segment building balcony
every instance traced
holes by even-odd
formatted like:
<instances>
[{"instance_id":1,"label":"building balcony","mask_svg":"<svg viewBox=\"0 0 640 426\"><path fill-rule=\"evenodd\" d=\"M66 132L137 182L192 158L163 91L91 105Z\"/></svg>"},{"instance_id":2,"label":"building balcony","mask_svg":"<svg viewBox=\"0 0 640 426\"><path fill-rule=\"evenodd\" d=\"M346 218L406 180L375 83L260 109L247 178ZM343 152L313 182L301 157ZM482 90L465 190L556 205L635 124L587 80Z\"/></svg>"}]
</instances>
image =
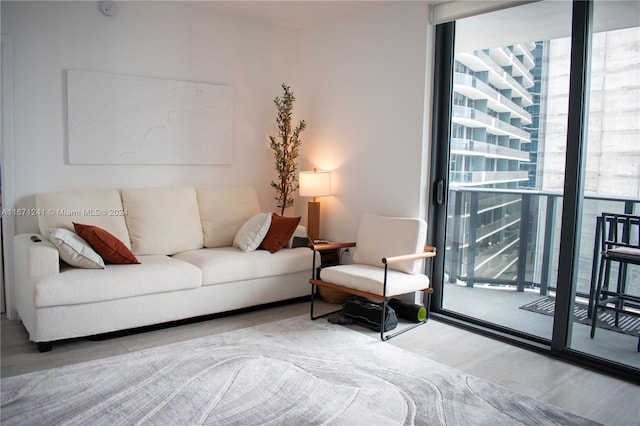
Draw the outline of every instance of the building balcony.
<instances>
[{"instance_id":1,"label":"building balcony","mask_svg":"<svg viewBox=\"0 0 640 426\"><path fill-rule=\"evenodd\" d=\"M478 213L483 213L488 212L497 208L504 208L512 210L514 209L518 209L521 201L521 198L515 195L509 194L483 194L483 197L479 198L478 203Z\"/></svg>"},{"instance_id":2,"label":"building balcony","mask_svg":"<svg viewBox=\"0 0 640 426\"><path fill-rule=\"evenodd\" d=\"M454 84L453 88L454 92L459 93L471 99L477 100L480 99L487 99L490 109L500 112L508 112L513 116L521 119L524 125L528 125L532 123L531 114L523 108L498 92L487 84L472 75L456 72L454 75Z\"/></svg>"},{"instance_id":3,"label":"building balcony","mask_svg":"<svg viewBox=\"0 0 640 426\"><path fill-rule=\"evenodd\" d=\"M501 90L512 90L513 96L522 98L522 106L526 107L533 104L533 97L527 90L510 75L491 59L491 57L482 51L457 53L455 59L475 72L488 71L489 78L489 82Z\"/></svg>"},{"instance_id":4,"label":"building balcony","mask_svg":"<svg viewBox=\"0 0 640 426\"><path fill-rule=\"evenodd\" d=\"M521 129L476 109L464 106L454 105L453 109L452 122L463 126L475 128L486 128L488 133L500 136L508 136L509 138L518 139L524 142L531 142L529 133Z\"/></svg>"},{"instance_id":5,"label":"building balcony","mask_svg":"<svg viewBox=\"0 0 640 426\"><path fill-rule=\"evenodd\" d=\"M518 216L506 216L484 225L480 225L476 231L476 243L480 243L489 238L500 232L506 231L509 227L516 227L519 225L520 217ZM514 235L518 235L515 232Z\"/></svg>"},{"instance_id":6,"label":"building balcony","mask_svg":"<svg viewBox=\"0 0 640 426\"><path fill-rule=\"evenodd\" d=\"M532 87L534 83L533 75L531 73L512 51L504 47L498 47L489 49L489 56L501 67L512 67L511 76L522 76L522 86L527 89Z\"/></svg>"},{"instance_id":7,"label":"building balcony","mask_svg":"<svg viewBox=\"0 0 640 426\"><path fill-rule=\"evenodd\" d=\"M521 161L528 162L530 153L515 149L478 141L465 139L452 138L450 148L452 154L456 154L468 156L479 156L487 158L495 158Z\"/></svg>"},{"instance_id":8,"label":"building balcony","mask_svg":"<svg viewBox=\"0 0 640 426\"><path fill-rule=\"evenodd\" d=\"M515 278L517 272L518 248L519 239L517 233L514 233L506 237L498 243L482 247L477 255L475 265L474 275L491 277L494 279Z\"/></svg>"},{"instance_id":9,"label":"building balcony","mask_svg":"<svg viewBox=\"0 0 640 426\"><path fill-rule=\"evenodd\" d=\"M544 338L550 340L553 327L553 317L524 310L523 305L554 294L558 286L558 254L560 242L562 194L557 192L528 190L452 187L448 191L447 232L443 256L445 281L442 306L448 310ZM576 274L575 301L586 305L596 276L600 249L596 243L596 218L604 211L637 213L640 208L640 199L636 198L590 195L584 197L580 235L580 251ZM571 348L639 368L640 360L636 351L638 336L598 328L595 339L589 338L590 326L574 322ZM479 226L483 209L492 209L486 204L492 200L496 201L496 209L507 202L518 201L512 214L483 228ZM640 295L640 268L628 269L626 282L627 292ZM486 238L493 228L505 230L496 238Z\"/></svg>"},{"instance_id":10,"label":"building balcony","mask_svg":"<svg viewBox=\"0 0 640 426\"><path fill-rule=\"evenodd\" d=\"M449 200L447 238L447 250L460 251L455 256L447 256L449 263L449 273L460 279L468 279L474 282L492 282L496 284L517 284L520 291L526 287L540 288L543 293L555 288L555 281L557 274L552 270L558 266L552 264L551 253L557 253L560 230L559 224L562 195L556 192L531 190L456 187L452 185L449 194ZM585 195L584 200L578 279L577 293L582 296L588 295L591 284L593 260L595 246L596 219L603 211L618 212L635 212L640 206L640 198L610 197L594 195ZM486 251L488 237L500 231L509 231L504 234L504 241L514 235L521 240L525 262L521 266L514 281L492 280L487 276L468 274L461 278L460 272L463 268L460 262L467 262L464 271L476 271L475 266L479 260L475 258ZM491 208L486 204L492 200L496 202L494 209L504 207L506 202L511 205L510 214L483 226L480 225L480 216ZM640 294L640 268L628 273L634 276L626 283L632 287L631 291ZM455 180L455 172L452 171L450 181Z\"/></svg>"},{"instance_id":11,"label":"building balcony","mask_svg":"<svg viewBox=\"0 0 640 426\"><path fill-rule=\"evenodd\" d=\"M511 212L520 208L519 206L521 199L517 195L497 193L481 193L482 197L478 197L478 206L473 210L469 204L465 204L459 214L463 218L470 218L472 210L476 214L486 213L501 208L506 208Z\"/></svg>"},{"instance_id":12,"label":"building balcony","mask_svg":"<svg viewBox=\"0 0 640 426\"><path fill-rule=\"evenodd\" d=\"M451 186L474 186L524 181L529 181L528 172L524 171L453 171L450 172Z\"/></svg>"},{"instance_id":13,"label":"building balcony","mask_svg":"<svg viewBox=\"0 0 640 426\"><path fill-rule=\"evenodd\" d=\"M504 271L509 269L514 260L517 260L518 256L517 244L519 240L517 233L513 233L497 243L493 244L483 244L479 242L475 243L473 253L469 250L469 244L462 245L458 248L462 250L464 255L460 267L458 279L464 280L468 277L490 277L496 280L507 279L504 275ZM475 258L473 264L474 271L470 275L466 269L471 266L467 257L472 254ZM515 275L509 277L514 280Z\"/></svg>"},{"instance_id":14,"label":"building balcony","mask_svg":"<svg viewBox=\"0 0 640 426\"><path fill-rule=\"evenodd\" d=\"M535 42L530 42L526 43L519 43L514 45L513 48L514 53L517 55L523 56L523 63L527 69L531 70L535 65L535 60L534 56L532 52L536 46Z\"/></svg>"},{"instance_id":15,"label":"building balcony","mask_svg":"<svg viewBox=\"0 0 640 426\"><path fill-rule=\"evenodd\" d=\"M491 282L478 282L472 287L467 287L465 282L454 278L450 281L449 276L445 274L445 283L443 291L443 307L449 311L455 312L501 326L507 326L512 329L531 335L550 340L552 335L554 317L533 312L521 308L522 306L540 299L544 297L537 290L531 289L521 292L515 292L515 286L503 285L496 285ZM571 348L575 350L637 368L640 368L640 358L634 348L637 344L638 337L625 334L603 328L598 328L595 339L590 339L590 325L574 322L572 331ZM586 302L585 297L576 297L575 303ZM517 263L511 267L517 270ZM548 294L553 295L554 291Z\"/></svg>"}]
</instances>

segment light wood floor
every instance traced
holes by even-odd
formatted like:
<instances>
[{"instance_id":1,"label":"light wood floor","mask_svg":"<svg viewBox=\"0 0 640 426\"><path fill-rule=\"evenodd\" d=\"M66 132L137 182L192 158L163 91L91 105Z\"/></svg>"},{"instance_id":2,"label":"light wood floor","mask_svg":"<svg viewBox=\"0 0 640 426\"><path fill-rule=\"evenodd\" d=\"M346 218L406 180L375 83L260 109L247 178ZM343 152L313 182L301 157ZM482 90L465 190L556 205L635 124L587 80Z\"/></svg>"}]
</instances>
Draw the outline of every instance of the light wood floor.
<instances>
[{"instance_id":1,"label":"light wood floor","mask_svg":"<svg viewBox=\"0 0 640 426\"><path fill-rule=\"evenodd\" d=\"M441 363L500 385L521 394L533 397L604 424L617 426L640 425L640 386L636 385L573 365L551 357L513 346L439 322L433 320L409 333L397 337L388 343L425 356ZM287 305L269 308L191 324L99 341L90 341L81 339L55 344L52 352L38 353L33 343L29 342L26 332L19 321L8 320L3 316L1 320L1 376L6 377L124 353L238 329L262 323L274 321L308 313L308 303L295 303ZM360 332L376 334L357 327Z\"/></svg>"}]
</instances>

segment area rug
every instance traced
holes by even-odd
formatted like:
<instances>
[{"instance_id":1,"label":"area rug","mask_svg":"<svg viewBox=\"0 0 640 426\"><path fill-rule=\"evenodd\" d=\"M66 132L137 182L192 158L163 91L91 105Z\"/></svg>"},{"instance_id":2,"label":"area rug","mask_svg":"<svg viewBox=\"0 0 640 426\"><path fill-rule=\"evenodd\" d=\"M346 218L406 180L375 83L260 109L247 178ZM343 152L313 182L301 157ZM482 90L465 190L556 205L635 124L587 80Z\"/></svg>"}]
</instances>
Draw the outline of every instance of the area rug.
<instances>
[{"instance_id":1,"label":"area rug","mask_svg":"<svg viewBox=\"0 0 640 426\"><path fill-rule=\"evenodd\" d=\"M619 314L619 326L615 327L615 314L611 311L599 309L597 327L622 333L635 336L640 336L640 317L629 315L622 313ZM554 296L548 296L527 304L520 307L520 309L526 310L550 316L554 316L555 302ZM588 317L588 304L577 302L574 305L574 322L591 326L591 318Z\"/></svg>"},{"instance_id":2,"label":"area rug","mask_svg":"<svg viewBox=\"0 0 640 426\"><path fill-rule=\"evenodd\" d=\"M315 425L319 424L358 425L587 425L597 423L458 371L351 329L320 320L313 322L306 315L294 318L185 342L89 362L1 379L1 424L6 425L128 425L141 424L164 425Z\"/></svg>"}]
</instances>

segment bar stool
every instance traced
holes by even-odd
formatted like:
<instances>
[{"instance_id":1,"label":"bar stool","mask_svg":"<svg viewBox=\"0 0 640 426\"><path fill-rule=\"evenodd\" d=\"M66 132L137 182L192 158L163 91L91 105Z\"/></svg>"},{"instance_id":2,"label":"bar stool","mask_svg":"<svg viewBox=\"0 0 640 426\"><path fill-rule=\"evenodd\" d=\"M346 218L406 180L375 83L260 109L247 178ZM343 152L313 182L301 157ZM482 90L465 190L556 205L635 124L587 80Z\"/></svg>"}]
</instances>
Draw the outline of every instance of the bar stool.
<instances>
[{"instance_id":1,"label":"bar stool","mask_svg":"<svg viewBox=\"0 0 640 426\"><path fill-rule=\"evenodd\" d=\"M590 295L590 304L592 308L591 316L592 320L590 337L594 339L598 316L598 309L607 309L615 311L615 326L619 327L619 314L623 312L628 315L640 316L640 311L625 309L625 306L640 308L640 294L631 294L627 292L627 268L629 264L640 265L640 216L625 214L602 213L598 220L601 248L596 291ZM618 262L617 282L614 289L610 288L611 268L613 262ZM640 353L640 336L637 349Z\"/></svg>"}]
</instances>

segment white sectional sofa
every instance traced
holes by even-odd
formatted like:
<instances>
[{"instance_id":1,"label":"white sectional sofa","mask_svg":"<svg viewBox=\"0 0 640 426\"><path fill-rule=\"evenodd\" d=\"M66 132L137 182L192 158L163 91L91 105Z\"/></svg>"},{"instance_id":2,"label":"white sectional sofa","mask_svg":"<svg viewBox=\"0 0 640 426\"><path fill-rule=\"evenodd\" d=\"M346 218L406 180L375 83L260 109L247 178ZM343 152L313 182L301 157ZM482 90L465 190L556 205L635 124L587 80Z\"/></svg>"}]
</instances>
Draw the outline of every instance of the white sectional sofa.
<instances>
[{"instance_id":1,"label":"white sectional sofa","mask_svg":"<svg viewBox=\"0 0 640 426\"><path fill-rule=\"evenodd\" d=\"M296 226L294 235L284 243L284 248L273 253L255 247L270 229L271 214L262 214L254 187L198 189L185 186L164 188L145 188L47 193L35 196L40 232L16 235L14 244L15 276L14 289L16 310L31 338L41 351L50 350L53 341L111 332L234 310L308 295L313 252L307 247L292 248L293 236L306 237L306 228ZM139 264L105 264L97 269L71 266L60 260L60 249L49 240L52 229L76 237L74 223L94 226L106 231L130 250ZM77 254L84 256L84 245Z\"/></svg>"}]
</instances>

